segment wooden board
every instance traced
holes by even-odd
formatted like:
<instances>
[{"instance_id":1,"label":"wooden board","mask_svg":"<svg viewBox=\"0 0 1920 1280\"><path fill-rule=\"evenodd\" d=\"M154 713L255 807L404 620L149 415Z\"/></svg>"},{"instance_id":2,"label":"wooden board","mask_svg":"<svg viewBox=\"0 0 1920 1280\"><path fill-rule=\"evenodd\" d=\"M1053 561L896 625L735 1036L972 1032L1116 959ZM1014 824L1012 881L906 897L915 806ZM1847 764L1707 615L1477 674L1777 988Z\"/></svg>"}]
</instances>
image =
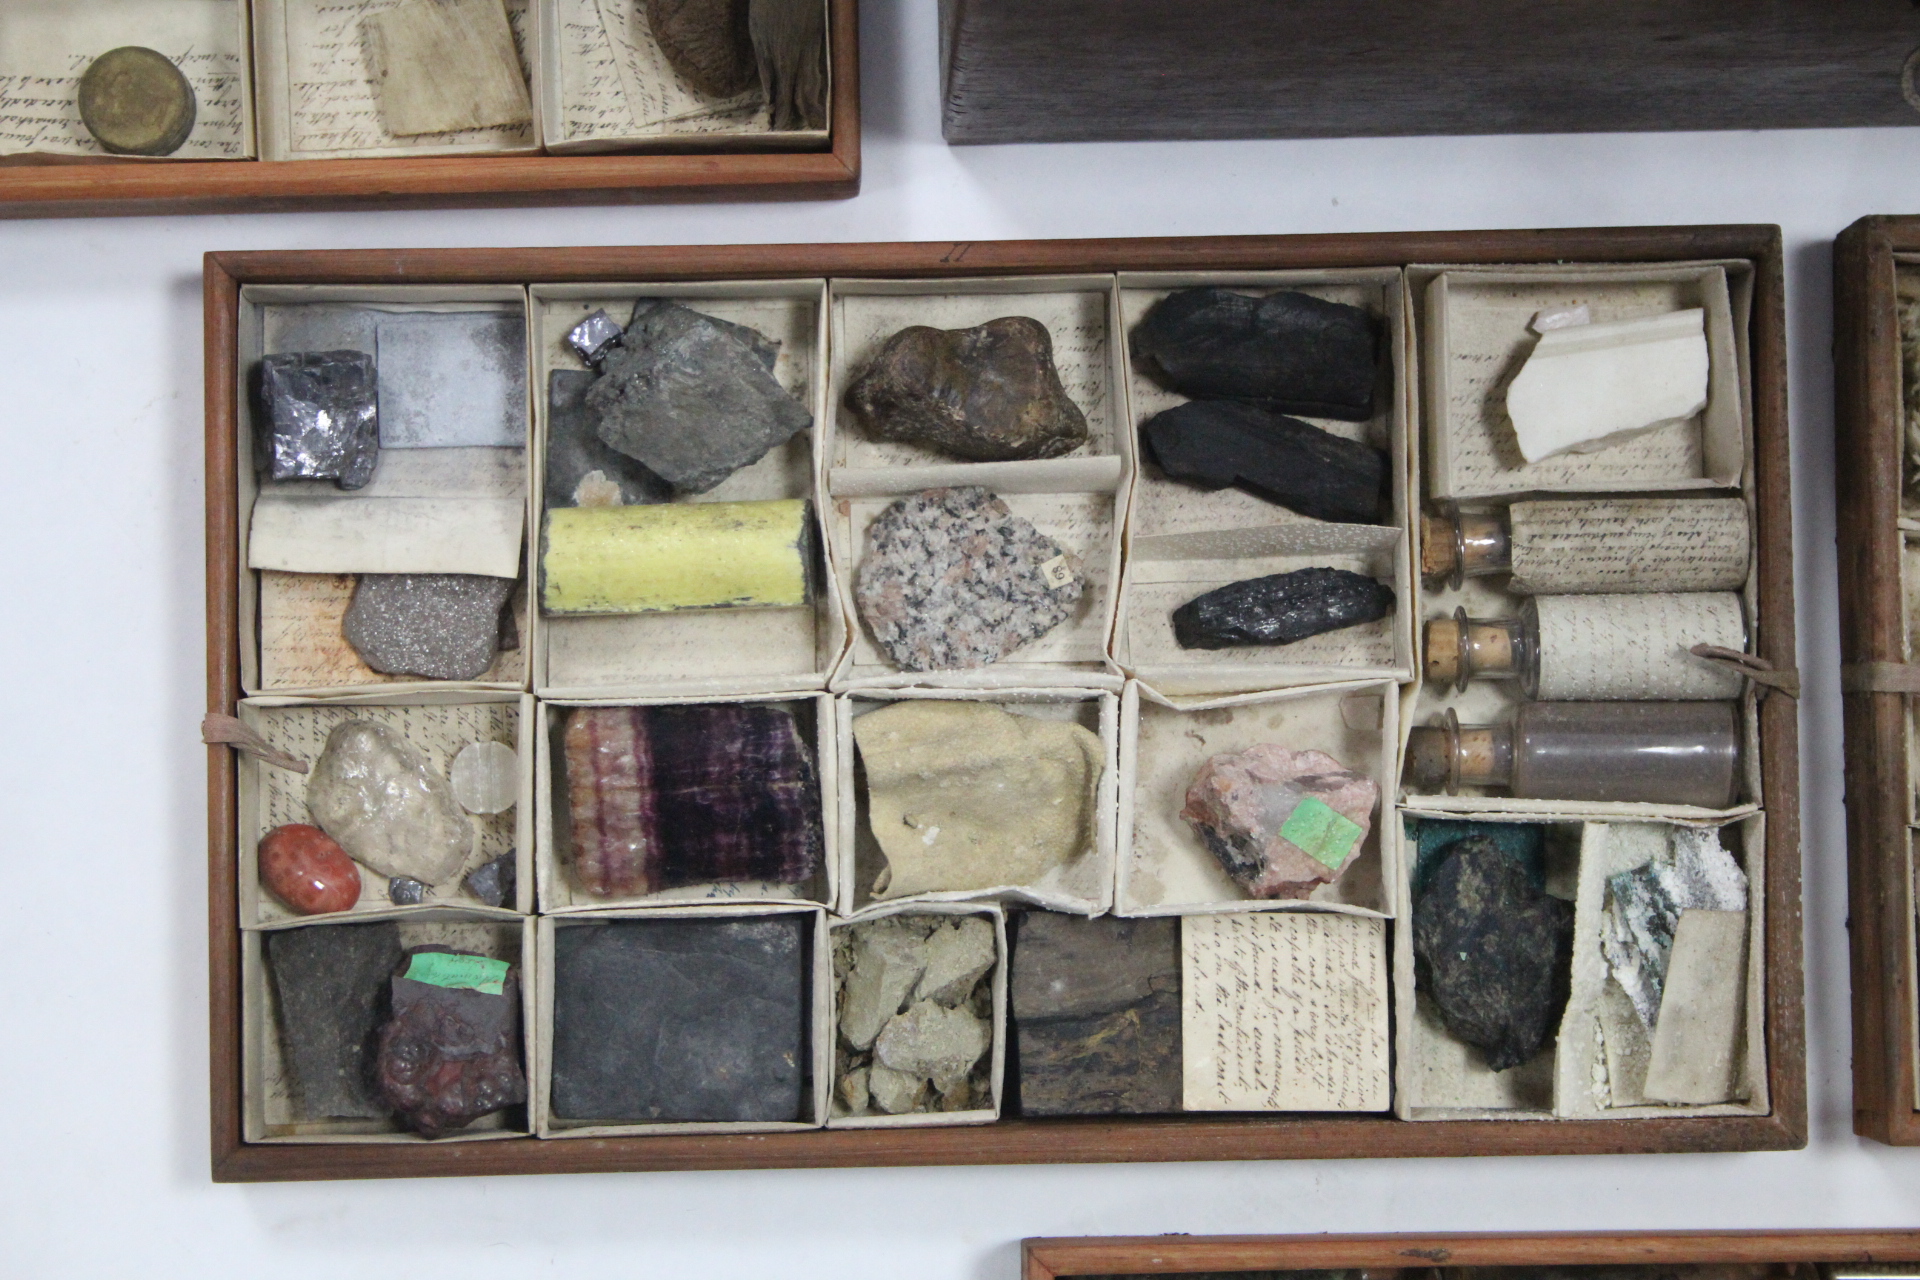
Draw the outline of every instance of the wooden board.
<instances>
[{"instance_id":1,"label":"wooden board","mask_svg":"<svg viewBox=\"0 0 1920 1280\"><path fill-rule=\"evenodd\" d=\"M857 0L829 0L832 67L831 140L827 149L817 151L438 157L271 161L11 161L0 165L0 218L256 212L303 212L316 210L622 204L688 201L811 200L853 197L860 187L860 146Z\"/></svg>"},{"instance_id":2,"label":"wooden board","mask_svg":"<svg viewBox=\"0 0 1920 1280\"><path fill-rule=\"evenodd\" d=\"M1625 1233L1402 1234L1283 1236L1201 1236L1030 1238L1022 1242L1022 1280L1054 1280L1059 1276L1206 1273L1279 1270L1364 1268L1376 1277L1403 1269L1438 1280L1441 1267L1722 1264L1760 1264L1781 1267L1781 1274L1807 1274L1795 1264L1886 1264L1920 1259L1920 1232L1834 1230Z\"/></svg>"},{"instance_id":3,"label":"wooden board","mask_svg":"<svg viewBox=\"0 0 1920 1280\"><path fill-rule=\"evenodd\" d=\"M1870 217L1851 225L1836 241L1834 264L1835 431L1843 688L1845 791L1848 845L1855 1133L1900 1145L1920 1145L1920 1107L1915 1103L1916 965L1908 822L1913 782L1909 766L1907 697L1860 689L1853 669L1868 662L1904 663L1900 504L1903 423L1898 322L1895 313L1896 255L1920 253L1920 217Z\"/></svg>"},{"instance_id":4,"label":"wooden board","mask_svg":"<svg viewBox=\"0 0 1920 1280\"><path fill-rule=\"evenodd\" d=\"M952 143L1920 125L1902 93L1902 66L1920 41L1920 21L1906 0L1602 0L1552 5L1506 0L1442 6L1416 0L1301 0L1251 5L1244 0L1193 0L1176 6L1150 0L942 0L943 125Z\"/></svg>"},{"instance_id":5,"label":"wooden board","mask_svg":"<svg viewBox=\"0 0 1920 1280\"><path fill-rule=\"evenodd\" d=\"M1765 1028L1771 1113L1757 1116L1578 1121L1498 1120L1407 1122L1384 1116L1006 1120L986 1126L545 1141L526 1139L444 1145L251 1145L241 1141L240 940L236 909L235 767L227 748L209 749L209 904L212 1169L217 1180L254 1180L702 1168L1020 1163L1795 1149L1806 1139L1796 707L1784 696L1761 703L1760 725L1767 813ZM911 279L1123 271L1255 270L1448 263L1655 262L1745 258L1753 264L1755 287L1750 331L1761 654L1778 668L1795 664L1782 242L1776 226L1656 228L1163 239L686 247L312 251L208 254L205 266L208 652L209 710L231 713L240 694L235 448L239 291L243 284L298 283L415 285L857 277Z\"/></svg>"}]
</instances>

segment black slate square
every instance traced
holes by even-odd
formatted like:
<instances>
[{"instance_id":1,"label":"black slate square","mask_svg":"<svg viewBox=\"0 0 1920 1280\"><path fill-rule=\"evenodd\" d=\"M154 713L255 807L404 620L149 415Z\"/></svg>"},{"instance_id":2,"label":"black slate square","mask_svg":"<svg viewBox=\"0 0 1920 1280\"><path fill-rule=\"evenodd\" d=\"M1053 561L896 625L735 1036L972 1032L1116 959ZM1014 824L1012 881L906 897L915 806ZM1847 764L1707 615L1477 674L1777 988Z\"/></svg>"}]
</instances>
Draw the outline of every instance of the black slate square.
<instances>
[{"instance_id":1,"label":"black slate square","mask_svg":"<svg viewBox=\"0 0 1920 1280\"><path fill-rule=\"evenodd\" d=\"M630 1122L719 1121L795 1121L808 1118L810 917L801 913L742 919L621 920L556 926L551 1106L556 1118L573 1121Z\"/></svg>"},{"instance_id":2,"label":"black slate square","mask_svg":"<svg viewBox=\"0 0 1920 1280\"><path fill-rule=\"evenodd\" d=\"M1095 919L1031 910L1016 917L1010 988L1017 1070L1017 1110L1027 1116L1176 1113L1183 1105L1180 923L1174 918L1130 919L1108 916Z\"/></svg>"},{"instance_id":3,"label":"black slate square","mask_svg":"<svg viewBox=\"0 0 1920 1280\"><path fill-rule=\"evenodd\" d=\"M264 938L265 958L274 989L283 1059L297 1116L305 1120L383 1117L391 1113L374 1086L373 1071L377 1034L388 1013L388 981L403 957L397 927L391 922L307 926L269 932Z\"/></svg>"}]
</instances>

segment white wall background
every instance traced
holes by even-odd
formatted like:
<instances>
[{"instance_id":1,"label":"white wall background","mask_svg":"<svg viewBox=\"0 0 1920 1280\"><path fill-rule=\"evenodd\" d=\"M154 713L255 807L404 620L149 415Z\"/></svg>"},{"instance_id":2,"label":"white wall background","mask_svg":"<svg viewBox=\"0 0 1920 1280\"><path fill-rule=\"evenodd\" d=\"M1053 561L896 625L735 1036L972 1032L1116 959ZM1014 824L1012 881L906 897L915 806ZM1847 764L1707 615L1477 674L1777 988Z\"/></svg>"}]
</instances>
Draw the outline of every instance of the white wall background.
<instances>
[{"instance_id":1,"label":"white wall background","mask_svg":"<svg viewBox=\"0 0 1920 1280\"><path fill-rule=\"evenodd\" d=\"M1013 1280L1020 1237L1043 1234L1920 1226L1920 1150L1900 1152L1852 1137L1831 434L1830 239L1862 214L1920 212L1920 130L949 148L939 138L935 30L931 0L868 0L863 28L866 190L853 202L534 211L289 215L0 223L0 671L5 671L0 781L0 1275L186 1277L655 1276ZM215 1187L207 1174L204 762L195 731L203 705L200 257L205 250L1179 235L1717 222L1778 222L1787 236L1800 623L1811 1143L1803 1153L627 1175Z\"/></svg>"}]
</instances>

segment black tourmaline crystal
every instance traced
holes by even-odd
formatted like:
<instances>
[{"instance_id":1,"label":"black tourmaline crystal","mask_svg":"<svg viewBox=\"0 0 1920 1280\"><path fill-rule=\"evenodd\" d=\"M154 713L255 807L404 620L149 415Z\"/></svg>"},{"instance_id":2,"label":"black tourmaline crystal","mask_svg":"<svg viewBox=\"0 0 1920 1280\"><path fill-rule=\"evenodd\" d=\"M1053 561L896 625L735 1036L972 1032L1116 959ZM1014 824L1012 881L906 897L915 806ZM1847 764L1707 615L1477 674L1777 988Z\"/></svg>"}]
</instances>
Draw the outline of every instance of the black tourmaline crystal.
<instances>
[{"instance_id":1,"label":"black tourmaline crystal","mask_svg":"<svg viewBox=\"0 0 1920 1280\"><path fill-rule=\"evenodd\" d=\"M1481 1050L1491 1070L1499 1071L1525 1063L1538 1054L1553 1038L1569 995L1574 906L1539 889L1527 868L1488 838L1477 836L1460 840L1444 852L1414 904L1414 941L1417 987L1433 1001L1449 1034Z\"/></svg>"},{"instance_id":2,"label":"black tourmaline crystal","mask_svg":"<svg viewBox=\"0 0 1920 1280\"><path fill-rule=\"evenodd\" d=\"M1372 417L1377 365L1376 327L1363 309L1294 292L1281 292L1258 298L1215 287L1177 290L1156 304L1131 333L1133 357L1172 389L1191 397L1254 399L1270 402L1282 411L1316 417L1358 421Z\"/></svg>"},{"instance_id":3,"label":"black tourmaline crystal","mask_svg":"<svg viewBox=\"0 0 1920 1280\"><path fill-rule=\"evenodd\" d=\"M1379 520L1387 473L1385 453L1369 445L1338 436L1257 403L1241 401L1191 401L1153 416L1142 428L1152 457L1169 478L1212 490L1234 485L1307 516L1335 522L1371 524Z\"/></svg>"},{"instance_id":4,"label":"black tourmaline crystal","mask_svg":"<svg viewBox=\"0 0 1920 1280\"><path fill-rule=\"evenodd\" d=\"M517 971L508 965L499 992L413 979L410 969L391 978L392 1020L381 1030L376 1070L381 1094L402 1122L429 1139L466 1126L476 1119L527 1100L526 1080L521 1064ZM479 959L443 946L426 946L408 954L438 952L461 958Z\"/></svg>"},{"instance_id":5,"label":"black tourmaline crystal","mask_svg":"<svg viewBox=\"0 0 1920 1280\"><path fill-rule=\"evenodd\" d=\"M1393 610L1394 598L1391 587L1365 575L1328 567L1314 567L1232 583L1199 596L1174 611L1172 618L1176 639L1183 649L1217 649L1237 646L1290 644L1308 637L1383 618Z\"/></svg>"},{"instance_id":6,"label":"black tourmaline crystal","mask_svg":"<svg viewBox=\"0 0 1920 1280\"><path fill-rule=\"evenodd\" d=\"M261 359L259 397L263 418L262 467L271 480L333 479L342 490L360 489L371 480L378 460L377 376L373 356L353 349L321 352L268 355Z\"/></svg>"}]
</instances>

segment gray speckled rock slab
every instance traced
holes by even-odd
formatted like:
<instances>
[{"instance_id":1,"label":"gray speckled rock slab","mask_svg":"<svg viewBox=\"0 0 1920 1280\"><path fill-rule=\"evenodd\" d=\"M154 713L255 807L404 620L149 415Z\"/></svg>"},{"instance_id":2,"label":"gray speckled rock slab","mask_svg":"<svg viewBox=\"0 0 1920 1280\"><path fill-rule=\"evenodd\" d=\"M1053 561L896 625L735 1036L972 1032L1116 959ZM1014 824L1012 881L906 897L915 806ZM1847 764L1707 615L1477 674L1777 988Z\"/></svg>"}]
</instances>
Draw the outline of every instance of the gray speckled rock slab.
<instances>
[{"instance_id":1,"label":"gray speckled rock slab","mask_svg":"<svg viewBox=\"0 0 1920 1280\"><path fill-rule=\"evenodd\" d=\"M1182 1103L1181 952L1177 918L1127 919L1109 916L1090 919L1045 911L1029 911L1017 916L1010 993L1021 1115L1146 1114L1180 1111Z\"/></svg>"},{"instance_id":2,"label":"gray speckled rock slab","mask_svg":"<svg viewBox=\"0 0 1920 1280\"><path fill-rule=\"evenodd\" d=\"M636 1122L709 1121L797 1121L808 1117L809 915L784 914L759 918L630 920L558 927L555 932L552 1109L557 1118L575 1121Z\"/></svg>"},{"instance_id":3,"label":"gray speckled rock slab","mask_svg":"<svg viewBox=\"0 0 1920 1280\"><path fill-rule=\"evenodd\" d=\"M268 932L264 939L265 958L276 996L280 1045L297 1115L305 1120L384 1117L391 1111L378 1095L373 1074L379 1028L385 1019L389 979L404 955L395 924L385 923L321 925Z\"/></svg>"},{"instance_id":4,"label":"gray speckled rock slab","mask_svg":"<svg viewBox=\"0 0 1920 1280\"><path fill-rule=\"evenodd\" d=\"M548 507L601 505L635 505L665 502L672 497L672 487L631 458L606 444L596 433L597 417L586 409L586 394L599 378L595 372L576 370L553 370L549 376L546 458L544 477L545 500Z\"/></svg>"},{"instance_id":5,"label":"gray speckled rock slab","mask_svg":"<svg viewBox=\"0 0 1920 1280\"><path fill-rule=\"evenodd\" d=\"M641 299L621 345L605 356L600 377L586 393L585 403L602 441L634 459L682 493L704 493L813 424L810 412L780 385L772 374L777 345L751 329L719 320L664 300Z\"/></svg>"},{"instance_id":6,"label":"gray speckled rock slab","mask_svg":"<svg viewBox=\"0 0 1920 1280\"><path fill-rule=\"evenodd\" d=\"M481 676L494 662L502 636L501 614L515 586L512 579L463 574L367 574L360 577L342 623L345 637L366 664L381 673L467 681Z\"/></svg>"},{"instance_id":7,"label":"gray speckled rock slab","mask_svg":"<svg viewBox=\"0 0 1920 1280\"><path fill-rule=\"evenodd\" d=\"M910 671L979 667L998 661L1067 620L1085 587L1078 560L981 486L927 490L892 503L873 523L856 577L855 596L860 615L878 644L898 667Z\"/></svg>"}]
</instances>

